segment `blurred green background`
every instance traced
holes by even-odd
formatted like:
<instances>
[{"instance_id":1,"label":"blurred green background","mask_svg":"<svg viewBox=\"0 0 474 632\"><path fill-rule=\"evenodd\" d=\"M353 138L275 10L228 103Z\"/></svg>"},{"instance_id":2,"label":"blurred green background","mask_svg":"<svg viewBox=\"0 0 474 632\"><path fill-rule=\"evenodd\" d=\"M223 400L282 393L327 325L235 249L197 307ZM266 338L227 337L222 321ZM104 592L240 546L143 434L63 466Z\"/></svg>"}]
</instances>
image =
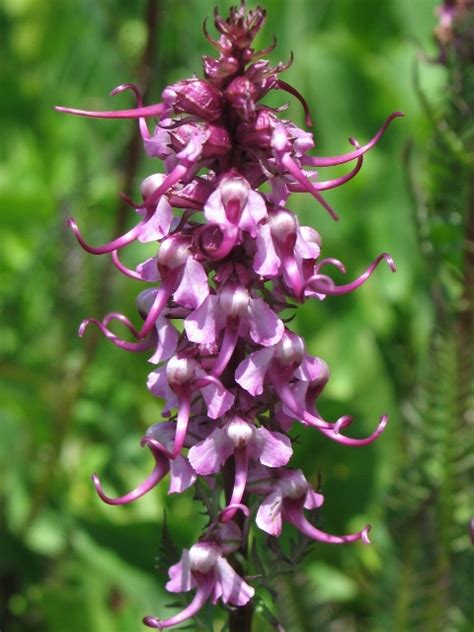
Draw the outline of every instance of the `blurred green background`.
<instances>
[{"instance_id":1,"label":"blurred green background","mask_svg":"<svg viewBox=\"0 0 474 632\"><path fill-rule=\"evenodd\" d=\"M134 302L139 285L111 271L109 259L85 255L65 226L66 217L74 215L90 244L104 243L134 222L133 213L120 205L117 192L128 188L136 199L142 177L160 169L136 144L135 122L83 120L54 113L55 103L98 110L129 106L130 96L106 97L112 87L131 80L147 87L147 103L157 102L165 85L200 71L200 55L212 53L200 27L205 16L212 16L213 0L133 0L4 0L0 4L0 89L2 94L0 188L0 296L2 315L0 338L0 528L0 630L5 631L125 632L142 629L143 614L166 615L165 575L155 568L166 507L170 534L177 549L192 544L202 522L190 491L178 497L166 497L166 484L128 508L113 508L101 504L89 479L98 471L109 494L126 492L145 477L152 465L150 454L138 446L146 427L160 419L159 404L146 392L147 356L123 353L89 330L82 341L76 335L81 319L114 310L135 317ZM349 135L366 143L391 111L403 109L407 118L395 121L367 159L358 179L326 196L342 217L336 225L309 196L295 196L290 206L323 236L323 255L342 259L353 279L383 250L392 254L399 270L394 275L383 265L357 294L301 306L293 326L306 340L310 352L327 360L333 375L320 401L321 412L329 418L354 414L354 432L361 436L373 430L381 413L390 413L390 425L376 445L358 450L335 445L313 431L303 429L293 462L316 484L320 474L327 503L321 517L325 528L339 534L373 523L373 546L329 547L315 543L297 573L277 578L278 602L263 596L289 632L375 630L473 630L468 611L452 600L436 603L446 567L432 560L450 558L450 538L419 556L412 553L425 526L423 520L396 521L407 514L407 489L415 489L423 461L424 424L434 424L433 418L414 421L414 398L435 317L430 294L432 269L425 264L418 245L414 204L407 181L422 187L429 179L423 159L434 132L414 88L413 64L419 50L436 55L431 33L436 25L435 0L265 0L269 20L257 43L264 48L275 34L279 42L271 61L287 60L292 50L296 60L283 78L305 94L313 114L319 154L328 155L347 151ZM426 93L437 108L444 98L445 74L441 68L423 62L420 76ZM456 550L472 562L467 533L456 528L469 520L468 500L462 500L455 526ZM428 463L442 479L445 454L441 448ZM131 247L125 258L130 266L145 258L142 250ZM290 98L289 115L302 124L301 106ZM270 630L260 606L255 630ZM437 618L438 609L450 610L449 626ZM225 618L215 610L215 630L221 630ZM288 95L276 92L270 103L285 103ZM426 495L414 501L421 509L433 499ZM452 564L448 574L451 588L457 582ZM231 2L216 3L225 15ZM412 454L412 466L406 467L406 454Z\"/></svg>"}]
</instances>

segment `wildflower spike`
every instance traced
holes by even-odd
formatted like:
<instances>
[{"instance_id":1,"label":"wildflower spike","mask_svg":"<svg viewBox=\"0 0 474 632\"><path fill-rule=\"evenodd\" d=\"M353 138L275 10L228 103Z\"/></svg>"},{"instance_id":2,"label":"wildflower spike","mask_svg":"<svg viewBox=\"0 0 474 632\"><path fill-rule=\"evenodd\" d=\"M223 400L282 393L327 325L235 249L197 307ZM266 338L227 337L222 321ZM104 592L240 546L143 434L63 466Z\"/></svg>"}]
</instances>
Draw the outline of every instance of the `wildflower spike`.
<instances>
[{"instance_id":1,"label":"wildflower spike","mask_svg":"<svg viewBox=\"0 0 474 632\"><path fill-rule=\"evenodd\" d=\"M231 611L247 607L255 592L245 579L247 539L254 517L257 528L278 538L286 521L308 538L327 544L368 543L369 526L347 535L334 535L321 530L304 513L322 507L324 496L312 489L302 472L288 467L293 451L289 433L295 421L319 431L324 438L347 446L362 447L378 439L387 424L387 416L382 416L374 432L363 439L345 435L353 417L345 415L332 422L323 418L315 405L330 377L326 362L307 353L303 340L288 327L292 318L281 312L312 298L320 300L355 290L366 282L383 259L394 272L395 265L387 253L380 254L363 274L348 284L337 285L322 267L332 266L345 274L344 264L336 257L321 258L321 239L314 227L302 226L287 204L292 193L309 192L335 220L340 219L321 193L347 184L361 171L366 153L376 145L393 119L404 115L400 112L391 113L375 136L363 146L350 137L352 151L328 158L310 155L315 146L313 134L281 116L286 106L271 108L263 102L270 90L286 91L301 103L308 128L313 127L308 104L298 89L279 78L293 60L273 66L263 58L277 43L257 52L252 45L267 16L261 6L248 11L243 0L224 18L215 10L216 39L203 27L205 37L218 52L218 57L203 56L204 80L194 76L164 88L161 103L145 107L138 87L127 82L110 93L134 92L137 108L103 112L57 107L57 111L88 117L137 119L147 155L165 163L142 182L140 203L122 194L122 199L141 216L137 226L103 246L89 246L72 218L68 223L80 245L93 255L110 254L114 266L126 277L150 284L136 299L141 328L120 312L83 320L78 333L82 336L89 325L96 326L113 345L128 351L152 351L147 386L152 396L164 400L162 421L152 425L140 441L151 450L156 464L147 478L131 492L113 499L105 494L97 474L92 477L98 495L106 504L121 505L140 499L168 475L170 494L180 493L204 478L209 522L202 535L169 570L168 592L195 592L187 607L169 618L144 617L144 625L154 629L170 629L194 617L208 601L225 603ZM148 258L132 270L121 262L118 251L133 242L149 245ZM352 162L346 174L324 179L324 168ZM135 339L131 343L118 337L111 329L117 322ZM160 119L152 132L145 119L151 117Z\"/></svg>"}]
</instances>

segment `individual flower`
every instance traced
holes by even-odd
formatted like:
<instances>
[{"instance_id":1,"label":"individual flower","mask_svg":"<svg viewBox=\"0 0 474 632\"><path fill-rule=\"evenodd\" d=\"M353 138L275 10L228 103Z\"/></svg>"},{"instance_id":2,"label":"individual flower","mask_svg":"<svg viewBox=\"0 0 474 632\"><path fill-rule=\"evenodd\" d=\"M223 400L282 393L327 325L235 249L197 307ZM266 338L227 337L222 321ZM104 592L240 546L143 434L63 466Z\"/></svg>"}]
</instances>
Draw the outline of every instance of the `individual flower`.
<instances>
[{"instance_id":1,"label":"individual flower","mask_svg":"<svg viewBox=\"0 0 474 632\"><path fill-rule=\"evenodd\" d=\"M230 565L225 556L237 550L241 539L240 529L232 522L220 527L217 538L212 540L203 540L196 543L188 550L183 551L180 561L169 569L170 579L166 585L167 590L174 593L187 592L196 588L194 597L190 604L178 614L166 619L159 619L149 616L144 618L144 623L149 627L157 629L165 629L182 623L195 615L209 599L213 604L220 600L226 604L237 606L245 606L254 594L254 589L245 582Z\"/></svg>"}]
</instances>

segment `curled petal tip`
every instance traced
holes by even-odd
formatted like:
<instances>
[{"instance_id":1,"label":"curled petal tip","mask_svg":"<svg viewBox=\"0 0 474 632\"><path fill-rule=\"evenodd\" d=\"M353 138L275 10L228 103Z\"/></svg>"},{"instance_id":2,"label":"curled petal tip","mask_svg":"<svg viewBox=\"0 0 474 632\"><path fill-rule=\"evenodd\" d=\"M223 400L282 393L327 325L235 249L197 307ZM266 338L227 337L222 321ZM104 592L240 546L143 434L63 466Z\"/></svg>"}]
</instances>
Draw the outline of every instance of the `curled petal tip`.
<instances>
[{"instance_id":1,"label":"curled petal tip","mask_svg":"<svg viewBox=\"0 0 474 632\"><path fill-rule=\"evenodd\" d=\"M361 535L361 541L366 544L371 544L371 542L369 538L369 533L372 527L373 526L369 524L362 530Z\"/></svg>"},{"instance_id":2,"label":"curled petal tip","mask_svg":"<svg viewBox=\"0 0 474 632\"><path fill-rule=\"evenodd\" d=\"M146 626L157 629L163 629L161 625L159 620L154 617L150 616L147 616L143 618L143 622Z\"/></svg>"},{"instance_id":3,"label":"curled petal tip","mask_svg":"<svg viewBox=\"0 0 474 632\"><path fill-rule=\"evenodd\" d=\"M91 322L90 319L86 319L81 322L81 323L78 330L78 335L79 337L83 337L84 334L86 329L90 323Z\"/></svg>"},{"instance_id":4,"label":"curled petal tip","mask_svg":"<svg viewBox=\"0 0 474 632\"><path fill-rule=\"evenodd\" d=\"M228 522L234 517L235 513L239 510L247 517L250 515L250 511L248 507L240 503L234 503L228 505L219 515L219 522L224 523Z\"/></svg>"},{"instance_id":5,"label":"curled petal tip","mask_svg":"<svg viewBox=\"0 0 474 632\"><path fill-rule=\"evenodd\" d=\"M109 95L111 96L115 96L120 93L126 90L131 90L138 96L140 95L138 88L135 84L131 83L124 83L119 85L110 91Z\"/></svg>"},{"instance_id":6,"label":"curled petal tip","mask_svg":"<svg viewBox=\"0 0 474 632\"><path fill-rule=\"evenodd\" d=\"M334 425L334 433L338 435L340 431L348 426L352 423L353 418L350 416L346 415L337 420Z\"/></svg>"},{"instance_id":7,"label":"curled petal tip","mask_svg":"<svg viewBox=\"0 0 474 632\"><path fill-rule=\"evenodd\" d=\"M389 267L392 272L396 272L397 270L396 265L392 257L388 253L384 253L380 256L384 258L387 263Z\"/></svg>"}]
</instances>

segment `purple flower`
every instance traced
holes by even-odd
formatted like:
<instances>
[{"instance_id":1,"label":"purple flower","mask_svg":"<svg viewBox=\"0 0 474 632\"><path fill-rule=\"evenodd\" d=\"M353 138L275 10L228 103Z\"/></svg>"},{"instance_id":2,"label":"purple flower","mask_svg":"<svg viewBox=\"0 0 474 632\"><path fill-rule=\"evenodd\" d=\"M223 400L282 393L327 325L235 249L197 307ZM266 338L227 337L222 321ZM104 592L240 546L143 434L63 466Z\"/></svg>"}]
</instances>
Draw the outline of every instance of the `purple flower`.
<instances>
[{"instance_id":1,"label":"purple flower","mask_svg":"<svg viewBox=\"0 0 474 632\"><path fill-rule=\"evenodd\" d=\"M140 202L123 197L140 218L134 228L103 246L89 246L72 218L68 223L82 247L94 255L109 254L115 267L128 278L151 285L136 298L141 327L119 312L84 320L80 327L80 336L92 323L115 345L130 352L147 352L154 367L147 380L148 391L164 401L162 421L152 426L142 439L156 462L147 479L129 493L114 499L106 495L97 476L92 477L99 496L108 504L124 504L142 497L169 474L169 493L180 493L204 478L209 522L203 535L171 568L167 589L172 592L196 591L189 605L181 613L163 620L146 616L144 624L157 629L172 627L194 616L208 600L244 608L255 592L235 569L244 568L248 536L254 514L257 527L278 538L286 521L310 539L339 545L360 540L368 544L369 526L354 534L335 536L322 531L309 521L304 511L321 508L324 496L313 490L300 470L286 469L293 452L289 432L294 422L315 428L330 440L356 447L372 443L384 430L388 418L384 414L371 436L356 439L345 434L353 419L346 414L333 421L325 420L318 411L318 400L330 376L326 362L307 353L302 338L290 330L286 311L309 299L322 300L359 289L384 259L393 272L396 266L388 254L380 254L362 275L338 286L326 272L330 265L345 273L344 265L336 257L321 258L321 236L312 226L302 226L287 205L291 194L309 192L335 220L339 217L323 196L323 192L349 183L360 172L365 157L400 112L391 114L374 137L363 146L351 138L352 150L330 158L315 156L313 132L301 129L261 101L272 90L284 90L303 105L307 127L312 127L308 105L299 91L279 78L289 63L272 66L263 58L275 45L258 52L251 46L266 17L262 8L247 11L243 1L225 20L216 13L217 41L205 31L219 58L203 57L204 79L193 77L164 88L161 103L144 107L139 90L132 83L119 86L112 95L128 90L135 94L136 108L119 111L94 112L58 107L68 113L101 118L136 118L147 155L163 162L165 173L153 173L142 182ZM157 252L132 270L122 263L119 252L133 242L157 244ZM324 180L324 168L350 163L345 175ZM114 327L122 327L130 340L115 333ZM153 132L148 128L148 117L157 119Z\"/></svg>"},{"instance_id":2,"label":"purple flower","mask_svg":"<svg viewBox=\"0 0 474 632\"><path fill-rule=\"evenodd\" d=\"M247 516L250 511L241 503L246 488L248 465L249 460L257 460L263 465L270 467L279 467L287 464L292 454L291 443L288 437L279 432L272 432L263 427L258 427L242 418L234 416L226 419L221 426L214 429L206 439L196 444L190 449L188 457L193 468L198 475L206 476L216 474L232 455L235 459L235 473L233 490L228 504L221 514L221 520L225 522L233 518L237 509L242 509Z\"/></svg>"},{"instance_id":3,"label":"purple flower","mask_svg":"<svg viewBox=\"0 0 474 632\"><path fill-rule=\"evenodd\" d=\"M191 602L185 609L175 616L162 620L152 617L144 617L144 623L150 628L163 629L180 624L192 617L200 610L209 599L214 603L221 599L223 603L238 606L246 605L254 594L254 589L245 582L236 572L224 557L237 550L241 539L240 529L232 522L220 528L218 539L209 541L199 541L188 550L183 551L180 561L169 569L170 579L166 585L168 591L176 593L187 592L196 588L195 596Z\"/></svg>"},{"instance_id":4,"label":"purple flower","mask_svg":"<svg viewBox=\"0 0 474 632\"><path fill-rule=\"evenodd\" d=\"M300 470L295 471L287 470L276 473L276 477L267 477L265 483L260 471L259 475L258 492L264 491L268 493L259 507L256 518L256 523L258 527L269 534L277 537L281 534L283 522L289 522L307 537L329 544L343 544L360 540L367 544L369 543L368 533L371 525L366 526L362 531L354 534L339 536L332 535L320 530L310 523L304 515L304 509L316 509L322 506L324 499L322 495L313 491Z\"/></svg>"}]
</instances>

